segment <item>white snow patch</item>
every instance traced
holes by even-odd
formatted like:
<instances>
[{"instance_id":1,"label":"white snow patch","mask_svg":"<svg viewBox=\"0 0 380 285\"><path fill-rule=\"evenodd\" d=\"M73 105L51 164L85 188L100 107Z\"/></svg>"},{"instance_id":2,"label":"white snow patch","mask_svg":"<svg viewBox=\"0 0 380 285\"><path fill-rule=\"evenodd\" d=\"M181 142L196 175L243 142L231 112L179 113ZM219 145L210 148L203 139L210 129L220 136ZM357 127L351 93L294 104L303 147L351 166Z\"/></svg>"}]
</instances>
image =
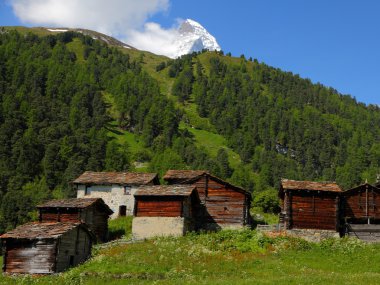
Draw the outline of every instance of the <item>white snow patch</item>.
<instances>
[{"instance_id":1,"label":"white snow patch","mask_svg":"<svg viewBox=\"0 0 380 285\"><path fill-rule=\"evenodd\" d=\"M55 32L66 32L69 30L65 29L47 29L48 31Z\"/></svg>"}]
</instances>

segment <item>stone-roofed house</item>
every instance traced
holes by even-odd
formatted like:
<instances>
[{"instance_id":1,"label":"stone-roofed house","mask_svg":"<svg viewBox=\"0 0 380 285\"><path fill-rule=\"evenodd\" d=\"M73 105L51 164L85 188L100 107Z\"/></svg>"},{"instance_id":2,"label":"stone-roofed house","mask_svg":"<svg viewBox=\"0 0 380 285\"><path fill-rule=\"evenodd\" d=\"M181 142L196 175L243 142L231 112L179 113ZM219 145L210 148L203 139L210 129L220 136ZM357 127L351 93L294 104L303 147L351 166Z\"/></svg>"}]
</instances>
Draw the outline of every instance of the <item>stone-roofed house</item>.
<instances>
[{"instance_id":1,"label":"stone-roofed house","mask_svg":"<svg viewBox=\"0 0 380 285\"><path fill-rule=\"evenodd\" d=\"M338 231L340 227L339 213L340 209L340 197L342 190L339 185L334 182L324 182L300 181L285 179L282 178L279 191L279 196L281 200L281 213L280 220L286 229L312 229Z\"/></svg>"},{"instance_id":2,"label":"stone-roofed house","mask_svg":"<svg viewBox=\"0 0 380 285\"><path fill-rule=\"evenodd\" d=\"M94 172L86 171L72 182L77 191L77 198L102 198L104 201L110 208L113 212L111 219L115 218L119 216L133 215L134 207L134 194L138 186L147 185L155 185L159 184L158 174L154 173L142 173L120 172Z\"/></svg>"},{"instance_id":3,"label":"stone-roofed house","mask_svg":"<svg viewBox=\"0 0 380 285\"><path fill-rule=\"evenodd\" d=\"M252 221L251 217L249 213L252 198L250 193L239 187L231 184L203 170L168 170L163 178L171 185L176 184L187 184L195 186L201 202L196 212L196 219L198 223L197 229L216 230L224 228L240 228L251 225Z\"/></svg>"},{"instance_id":4,"label":"stone-roofed house","mask_svg":"<svg viewBox=\"0 0 380 285\"><path fill-rule=\"evenodd\" d=\"M1 236L3 251L3 272L14 274L49 274L64 271L70 267L78 265L88 259L91 254L91 250L93 242L96 238L85 224L69 222L70 223L56 222L34 222L20 226L13 230L6 233Z\"/></svg>"},{"instance_id":5,"label":"stone-roofed house","mask_svg":"<svg viewBox=\"0 0 380 285\"><path fill-rule=\"evenodd\" d=\"M105 242L108 238L108 222L109 216L113 214L113 211L104 202L101 198L73 198L69 199L52 200L37 206L39 213L39 222L79 222L86 223L89 228L96 236L98 242Z\"/></svg>"},{"instance_id":6,"label":"stone-roofed house","mask_svg":"<svg viewBox=\"0 0 380 285\"><path fill-rule=\"evenodd\" d=\"M143 186L138 189L135 194L135 206L134 217L132 227L132 231L134 239L142 239L157 236L179 236L183 235L187 232L195 229L195 221L197 206L200 202L194 185L157 185L155 186Z\"/></svg>"}]
</instances>

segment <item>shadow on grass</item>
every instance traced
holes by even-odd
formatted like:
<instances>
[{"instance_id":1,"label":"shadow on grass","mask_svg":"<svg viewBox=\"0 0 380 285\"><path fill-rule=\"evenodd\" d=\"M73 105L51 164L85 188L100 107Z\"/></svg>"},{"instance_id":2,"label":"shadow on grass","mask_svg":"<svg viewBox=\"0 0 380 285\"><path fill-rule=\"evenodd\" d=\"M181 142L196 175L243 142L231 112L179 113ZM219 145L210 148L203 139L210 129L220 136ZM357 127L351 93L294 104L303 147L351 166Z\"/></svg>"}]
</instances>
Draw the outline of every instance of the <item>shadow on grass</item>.
<instances>
[{"instance_id":1,"label":"shadow on grass","mask_svg":"<svg viewBox=\"0 0 380 285\"><path fill-rule=\"evenodd\" d=\"M132 216L129 216L125 217L119 217L115 219L111 220L110 219L108 223L109 231L109 238L110 242L112 240L119 239L123 237L128 238L131 236L132 230Z\"/></svg>"}]
</instances>

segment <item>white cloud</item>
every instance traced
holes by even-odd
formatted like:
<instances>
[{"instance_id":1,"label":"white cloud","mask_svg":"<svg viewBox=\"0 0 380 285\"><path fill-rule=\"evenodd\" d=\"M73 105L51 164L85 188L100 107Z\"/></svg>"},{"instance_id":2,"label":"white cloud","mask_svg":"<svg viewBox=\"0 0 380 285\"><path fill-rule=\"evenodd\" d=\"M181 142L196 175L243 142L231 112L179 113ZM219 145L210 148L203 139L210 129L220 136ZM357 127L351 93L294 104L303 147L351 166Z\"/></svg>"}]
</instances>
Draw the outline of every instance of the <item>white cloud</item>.
<instances>
[{"instance_id":1,"label":"white cloud","mask_svg":"<svg viewBox=\"0 0 380 285\"><path fill-rule=\"evenodd\" d=\"M133 46L139 49L143 50L147 50L157 54L165 55L169 57L176 57L178 47L176 46L175 41L178 36L178 32L176 28L164 29L160 25L156 23L149 22L144 25L143 31L133 30L128 34L128 42Z\"/></svg>"},{"instance_id":2,"label":"white cloud","mask_svg":"<svg viewBox=\"0 0 380 285\"><path fill-rule=\"evenodd\" d=\"M177 28L182 20L178 19L173 27L166 29L155 23L146 21L154 14L168 10L170 4L170 0L9 0L15 14L21 21L27 24L52 27L83 28L91 29L100 32L113 36L139 49L172 57L176 56L176 47L175 39L178 35Z\"/></svg>"},{"instance_id":3,"label":"white cloud","mask_svg":"<svg viewBox=\"0 0 380 285\"><path fill-rule=\"evenodd\" d=\"M136 29L140 29L150 16L158 12L164 11L168 9L170 0L73 0L9 0L12 6L15 14L19 19L25 23L36 25L41 25L57 27L82 28L86 28L91 29L111 35L121 37L129 34L129 32Z\"/></svg>"}]
</instances>

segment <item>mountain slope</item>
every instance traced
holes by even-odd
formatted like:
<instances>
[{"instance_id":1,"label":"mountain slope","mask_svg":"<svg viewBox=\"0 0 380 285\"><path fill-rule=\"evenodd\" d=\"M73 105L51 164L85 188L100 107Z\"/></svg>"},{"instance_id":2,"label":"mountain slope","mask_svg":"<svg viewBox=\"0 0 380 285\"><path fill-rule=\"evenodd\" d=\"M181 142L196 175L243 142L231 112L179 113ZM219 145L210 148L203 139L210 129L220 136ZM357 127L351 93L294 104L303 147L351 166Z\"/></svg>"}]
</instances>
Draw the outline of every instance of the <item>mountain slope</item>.
<instances>
[{"instance_id":1,"label":"mountain slope","mask_svg":"<svg viewBox=\"0 0 380 285\"><path fill-rule=\"evenodd\" d=\"M346 188L365 181L373 182L380 165L380 109L375 106L367 106L324 86L268 66L255 60L225 56L218 52L195 53L173 60L146 52L113 46L79 33L54 33L39 29L17 28L23 34L5 30L0 33L0 143L0 191L0 230L33 218L33 205L44 199L74 195L67 182L85 170L147 170L162 173L171 168L207 169L217 175L256 193L277 187L280 177L297 179L336 180ZM27 33L31 31L38 33L42 38Z\"/></svg>"}]
</instances>

